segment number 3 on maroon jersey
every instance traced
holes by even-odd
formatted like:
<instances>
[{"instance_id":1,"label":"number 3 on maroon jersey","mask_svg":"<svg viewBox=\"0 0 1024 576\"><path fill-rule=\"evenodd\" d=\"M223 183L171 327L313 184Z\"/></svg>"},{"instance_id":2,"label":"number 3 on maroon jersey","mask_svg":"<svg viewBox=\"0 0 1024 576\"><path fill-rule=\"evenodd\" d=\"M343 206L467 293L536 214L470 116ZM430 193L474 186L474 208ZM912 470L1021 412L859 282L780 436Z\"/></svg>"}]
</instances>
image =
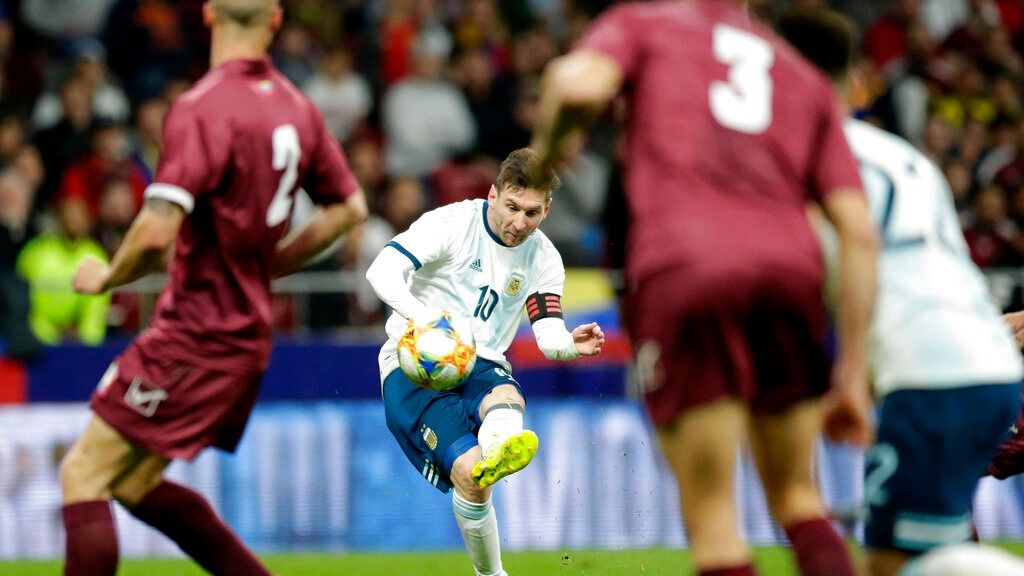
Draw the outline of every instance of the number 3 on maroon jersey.
<instances>
[{"instance_id":1,"label":"number 3 on maroon jersey","mask_svg":"<svg viewBox=\"0 0 1024 576\"><path fill-rule=\"evenodd\" d=\"M717 24L713 31L713 51L716 59L729 67L728 82L714 81L709 87L709 105L715 120L724 127L750 134L760 134L768 128L772 120L772 105L773 83L769 72L774 60L774 53L769 43L756 35L725 24Z\"/></svg>"},{"instance_id":2,"label":"number 3 on maroon jersey","mask_svg":"<svg viewBox=\"0 0 1024 576\"><path fill-rule=\"evenodd\" d=\"M272 148L273 152L272 165L275 170L284 170L273 198L267 210L266 223L269 227L275 227L287 219L291 211L292 200L291 191L297 181L297 169L301 153L298 131L293 124L283 124L275 128L272 134Z\"/></svg>"}]
</instances>

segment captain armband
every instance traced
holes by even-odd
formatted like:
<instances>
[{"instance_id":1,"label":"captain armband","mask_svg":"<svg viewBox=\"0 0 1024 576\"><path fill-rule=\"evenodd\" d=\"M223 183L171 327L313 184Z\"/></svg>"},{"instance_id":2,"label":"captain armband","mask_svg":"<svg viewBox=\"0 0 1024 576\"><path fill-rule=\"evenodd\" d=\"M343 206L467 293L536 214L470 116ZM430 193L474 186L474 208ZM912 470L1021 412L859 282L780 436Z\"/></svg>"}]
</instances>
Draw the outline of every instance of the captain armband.
<instances>
[{"instance_id":1,"label":"captain armband","mask_svg":"<svg viewBox=\"0 0 1024 576\"><path fill-rule=\"evenodd\" d=\"M560 295L551 293L533 293L527 298L526 305L527 313L531 324L541 319L548 318L563 318L560 300Z\"/></svg>"}]
</instances>

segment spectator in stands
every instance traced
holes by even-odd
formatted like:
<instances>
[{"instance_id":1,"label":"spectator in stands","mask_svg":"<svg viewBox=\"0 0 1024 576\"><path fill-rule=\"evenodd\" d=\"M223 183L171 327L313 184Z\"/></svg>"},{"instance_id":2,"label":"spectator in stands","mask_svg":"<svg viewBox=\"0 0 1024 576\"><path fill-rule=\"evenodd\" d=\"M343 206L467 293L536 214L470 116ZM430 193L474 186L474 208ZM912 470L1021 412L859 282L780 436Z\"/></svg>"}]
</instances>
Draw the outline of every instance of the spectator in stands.
<instances>
[{"instance_id":1,"label":"spectator in stands","mask_svg":"<svg viewBox=\"0 0 1024 576\"><path fill-rule=\"evenodd\" d=\"M1015 188L1024 183L1024 121L1017 125L1016 139L1012 158L997 170L993 178L993 182L1001 186L1006 190L1010 190Z\"/></svg>"},{"instance_id":2,"label":"spectator in stands","mask_svg":"<svg viewBox=\"0 0 1024 576\"><path fill-rule=\"evenodd\" d=\"M57 204L58 233L40 235L27 243L18 256L17 273L29 284L31 297L30 325L35 335L45 344L54 345L64 341L77 341L96 346L103 341L106 329L106 314L110 299L110 294L84 295L72 291L72 279L80 263L90 257L106 262L106 253L90 236L92 221L85 203L78 198L64 198Z\"/></svg>"},{"instance_id":3,"label":"spectator in stands","mask_svg":"<svg viewBox=\"0 0 1024 576\"><path fill-rule=\"evenodd\" d=\"M999 171L1017 157L1018 142L1024 135L1024 126L1018 127L1018 120L1004 115L994 119L988 130L989 141L987 150L983 154L974 171L977 182L981 185L987 185L993 183Z\"/></svg>"},{"instance_id":4,"label":"spectator in stands","mask_svg":"<svg viewBox=\"0 0 1024 576\"><path fill-rule=\"evenodd\" d=\"M991 87L992 97L997 109L998 113L1002 116L1013 118L1020 118L1024 113L1024 106L1018 92L1015 78L1007 74L999 74L992 82Z\"/></svg>"},{"instance_id":5,"label":"spectator in stands","mask_svg":"<svg viewBox=\"0 0 1024 576\"><path fill-rule=\"evenodd\" d=\"M109 14L102 39L108 51L110 67L122 81L125 89L131 99L136 100L156 95L170 79L187 77L193 69L205 70L204 62L196 57L192 43L205 42L206 35L198 34L190 36L186 33L181 10L188 8L189 2L164 0L134 0L117 2Z\"/></svg>"},{"instance_id":6,"label":"spectator in stands","mask_svg":"<svg viewBox=\"0 0 1024 576\"><path fill-rule=\"evenodd\" d=\"M1015 51L1011 43L1009 34L1005 28L1000 25L992 27L985 39L981 55L978 63L979 69L987 78L993 78L1000 75L1008 75L1015 78L1024 78L1024 65L1019 54Z\"/></svg>"},{"instance_id":7,"label":"spectator in stands","mask_svg":"<svg viewBox=\"0 0 1024 576\"><path fill-rule=\"evenodd\" d=\"M598 224L604 209L611 171L611 163L592 150L584 149L566 166L559 173L562 185L552 201L556 209L550 211L541 228L561 254L565 267L594 267L601 263L602 234Z\"/></svg>"},{"instance_id":8,"label":"spectator in stands","mask_svg":"<svg viewBox=\"0 0 1024 576\"><path fill-rule=\"evenodd\" d=\"M372 206L384 185L385 177L381 146L374 140L367 138L361 138L352 142L347 149L350 168L366 194Z\"/></svg>"},{"instance_id":9,"label":"spectator in stands","mask_svg":"<svg viewBox=\"0 0 1024 576\"><path fill-rule=\"evenodd\" d=\"M22 247L30 239L32 231L29 216L31 211L33 190L25 179L11 168L0 172L0 223L0 341L3 345L5 356L17 358L28 358L38 353L40 344L29 328L28 317L30 309L28 287L16 274L16 258Z\"/></svg>"},{"instance_id":10,"label":"spectator in stands","mask_svg":"<svg viewBox=\"0 0 1024 576\"><path fill-rule=\"evenodd\" d=\"M939 164L953 149L955 141L955 133L954 129L947 120L937 114L933 114L928 118L925 129L922 146L922 151L933 161Z\"/></svg>"},{"instance_id":11,"label":"spectator in stands","mask_svg":"<svg viewBox=\"0 0 1024 576\"><path fill-rule=\"evenodd\" d=\"M413 47L413 75L386 90L383 98L382 123L386 138L385 165L389 176L410 176L423 177L441 165L448 157L468 151L476 141L476 126L463 94L443 77L448 55L446 47L427 36L418 38Z\"/></svg>"},{"instance_id":12,"label":"spectator in stands","mask_svg":"<svg viewBox=\"0 0 1024 576\"><path fill-rule=\"evenodd\" d=\"M142 205L144 192L148 179L139 161L133 155L127 133L122 125L111 122L102 122L97 124L93 132L91 152L68 166L62 182L60 194L62 198L78 198L84 202L93 221L99 218L101 201L105 186L112 179L126 180L131 185L136 212Z\"/></svg>"},{"instance_id":13,"label":"spectator in stands","mask_svg":"<svg viewBox=\"0 0 1024 576\"><path fill-rule=\"evenodd\" d=\"M131 182L122 178L115 177L107 180L104 184L100 199L95 231L94 235L99 241L105 252L109 254L115 253L127 231L138 210L136 195Z\"/></svg>"},{"instance_id":14,"label":"spectator in stands","mask_svg":"<svg viewBox=\"0 0 1024 576\"><path fill-rule=\"evenodd\" d=\"M877 68L882 69L902 57L905 53L907 42L907 33L910 23L918 19L920 12L920 0L900 0L894 3L889 11L876 21L865 33L863 43L863 50L871 59Z\"/></svg>"},{"instance_id":15,"label":"spectator in stands","mask_svg":"<svg viewBox=\"0 0 1024 576\"><path fill-rule=\"evenodd\" d=\"M303 90L320 111L323 116L326 127L339 142L346 142L366 118L373 106L372 94L369 85L365 79L353 70L351 54L345 49L339 47L328 52L321 61L318 72L303 86Z\"/></svg>"},{"instance_id":16,"label":"spectator in stands","mask_svg":"<svg viewBox=\"0 0 1024 576\"><path fill-rule=\"evenodd\" d=\"M56 42L70 42L83 37L94 37L102 31L108 13L117 0L22 0L20 9L23 21L36 32Z\"/></svg>"},{"instance_id":17,"label":"spectator in stands","mask_svg":"<svg viewBox=\"0 0 1024 576\"><path fill-rule=\"evenodd\" d=\"M497 4L495 0L469 0L465 2L461 17L454 25L456 43L461 48L467 50L481 50L486 57L489 63L495 70L502 71L508 70L510 66L510 51L508 45L508 32L505 25L500 18Z\"/></svg>"},{"instance_id":18,"label":"spectator in stands","mask_svg":"<svg viewBox=\"0 0 1024 576\"><path fill-rule=\"evenodd\" d=\"M937 71L932 58L934 51L934 43L925 26L920 21L912 21L907 24L906 45L903 55L893 61L886 67L886 74L890 83L890 94L894 125L898 132L912 142L919 146L923 138L924 126L928 115L930 91L929 86L941 72Z\"/></svg>"},{"instance_id":19,"label":"spectator in stands","mask_svg":"<svg viewBox=\"0 0 1024 576\"><path fill-rule=\"evenodd\" d=\"M145 169L148 181L152 179L160 154L163 121L168 109L168 103L163 98L151 98L140 103L135 110L134 131L133 135L134 139L133 147L136 151Z\"/></svg>"},{"instance_id":20,"label":"spectator in stands","mask_svg":"<svg viewBox=\"0 0 1024 576\"><path fill-rule=\"evenodd\" d=\"M539 75L545 65L558 54L558 47L554 38L541 28L535 28L518 35L513 39L512 48L512 64L513 70L517 77L522 78L530 77Z\"/></svg>"},{"instance_id":21,"label":"spectator in stands","mask_svg":"<svg viewBox=\"0 0 1024 576\"><path fill-rule=\"evenodd\" d=\"M1002 188L993 185L981 189L975 197L972 212L968 219L968 224L963 231L973 260L981 268L999 267L1020 263L1014 247L1016 238L1019 232L1008 216L1007 199Z\"/></svg>"},{"instance_id":22,"label":"spectator in stands","mask_svg":"<svg viewBox=\"0 0 1024 576\"><path fill-rule=\"evenodd\" d=\"M526 143L514 133L515 125L512 112L516 96L516 81L514 77L496 74L494 65L486 52L481 47L464 50L455 59L452 76L465 95L478 130L476 153L485 154L496 160L504 158L514 150L522 147ZM493 177L485 183L485 194L493 181Z\"/></svg>"},{"instance_id":23,"label":"spectator in stands","mask_svg":"<svg viewBox=\"0 0 1024 576\"><path fill-rule=\"evenodd\" d=\"M62 119L55 125L38 133L35 139L35 143L41 155L45 170L45 178L43 186L35 202L36 210L49 206L60 187L65 169L74 160L89 150L93 122L92 95L84 80L72 77L65 81L60 92Z\"/></svg>"},{"instance_id":24,"label":"spectator in stands","mask_svg":"<svg viewBox=\"0 0 1024 576\"><path fill-rule=\"evenodd\" d=\"M375 51L379 53L379 80L377 84L387 88L406 78L413 71L412 54L412 47L418 32L418 26L414 18L412 0L386 0L382 19L377 32Z\"/></svg>"},{"instance_id":25,"label":"spectator in stands","mask_svg":"<svg viewBox=\"0 0 1024 576\"><path fill-rule=\"evenodd\" d=\"M389 223L395 234L401 233L407 230L412 223L428 209L425 192L420 180L410 177L401 177L392 181L381 204L381 212L385 220Z\"/></svg>"},{"instance_id":26,"label":"spectator in stands","mask_svg":"<svg viewBox=\"0 0 1024 576\"><path fill-rule=\"evenodd\" d=\"M129 119L130 108L127 98L117 82L109 75L106 63L106 50L99 41L89 38L77 42L74 49L74 60L69 77L81 80L90 93L93 113L97 117L101 117L120 122L125 122ZM43 94L37 102L33 112L33 125L40 130L48 128L58 123L64 117L60 97L54 90Z\"/></svg>"},{"instance_id":27,"label":"spectator in stands","mask_svg":"<svg viewBox=\"0 0 1024 576\"><path fill-rule=\"evenodd\" d=\"M0 99L6 102L11 100L9 93L12 88L18 88L6 85L10 82L10 66L12 62L15 34L15 27L5 3L0 2ZM20 78L23 82L26 78Z\"/></svg>"},{"instance_id":28,"label":"spectator in stands","mask_svg":"<svg viewBox=\"0 0 1024 576\"><path fill-rule=\"evenodd\" d=\"M975 120L987 126L997 116L998 109L991 95L985 88L985 78L979 69L972 65L967 65L962 68L957 78L954 91L936 98L932 105L937 115L954 128L963 128L969 120Z\"/></svg>"},{"instance_id":29,"label":"spectator in stands","mask_svg":"<svg viewBox=\"0 0 1024 576\"><path fill-rule=\"evenodd\" d=\"M962 25L952 31L943 43L943 47L946 51L957 52L973 62L978 62L982 57L987 36L995 28L1000 26L1000 16L998 8L994 3L988 0L971 0L969 3L970 13Z\"/></svg>"},{"instance_id":30,"label":"spectator in stands","mask_svg":"<svg viewBox=\"0 0 1024 576\"><path fill-rule=\"evenodd\" d=\"M20 115L14 110L6 110L0 113L0 166L11 162L26 139L26 132L24 123Z\"/></svg>"},{"instance_id":31,"label":"spectator in stands","mask_svg":"<svg viewBox=\"0 0 1024 576\"><path fill-rule=\"evenodd\" d=\"M18 149L10 162L10 167L26 180L31 190L36 191L42 186L45 176L45 169L39 151L36 146L30 143L23 143Z\"/></svg>"},{"instance_id":32,"label":"spectator in stands","mask_svg":"<svg viewBox=\"0 0 1024 576\"><path fill-rule=\"evenodd\" d=\"M470 156L453 158L430 174L430 183L433 190L433 205L440 206L459 201L477 198L486 198L490 188L500 170L500 164L493 156L482 154L478 154Z\"/></svg>"},{"instance_id":33,"label":"spectator in stands","mask_svg":"<svg viewBox=\"0 0 1024 576\"><path fill-rule=\"evenodd\" d=\"M961 160L972 166L977 165L985 151L988 145L989 135L987 126L975 120L970 120L960 133L958 140L952 154L952 156Z\"/></svg>"},{"instance_id":34,"label":"spectator in stands","mask_svg":"<svg viewBox=\"0 0 1024 576\"><path fill-rule=\"evenodd\" d=\"M313 76L316 70L313 54L315 50L315 46L309 31L302 27L294 25L287 25L279 32L276 42L275 48L272 52L272 58L276 67L296 86L305 86Z\"/></svg>"},{"instance_id":35,"label":"spectator in stands","mask_svg":"<svg viewBox=\"0 0 1024 576\"><path fill-rule=\"evenodd\" d=\"M923 0L921 4L920 13L921 22L926 26L931 37L941 42L954 30L960 27L967 19L970 13L968 0Z\"/></svg>"},{"instance_id":36,"label":"spectator in stands","mask_svg":"<svg viewBox=\"0 0 1024 576\"><path fill-rule=\"evenodd\" d=\"M971 176L969 165L962 160L954 159L950 159L943 167L944 174L949 184L952 195L962 226L966 221L965 219L970 211L971 198L973 190L973 182Z\"/></svg>"},{"instance_id":37,"label":"spectator in stands","mask_svg":"<svg viewBox=\"0 0 1024 576\"><path fill-rule=\"evenodd\" d=\"M1024 230L1024 184L1010 191L1008 195L1008 215L1018 231ZM1016 244L1018 252L1024 255L1024 251L1021 248L1024 243L1024 234L1019 233L1016 237Z\"/></svg>"}]
</instances>

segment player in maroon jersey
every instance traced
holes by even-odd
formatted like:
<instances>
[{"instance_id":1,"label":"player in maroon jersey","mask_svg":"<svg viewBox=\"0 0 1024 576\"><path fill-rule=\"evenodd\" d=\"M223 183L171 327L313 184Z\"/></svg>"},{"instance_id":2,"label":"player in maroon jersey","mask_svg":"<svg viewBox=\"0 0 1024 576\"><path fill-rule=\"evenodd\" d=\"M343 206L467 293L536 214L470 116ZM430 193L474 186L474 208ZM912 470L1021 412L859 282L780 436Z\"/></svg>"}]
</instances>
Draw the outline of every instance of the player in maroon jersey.
<instances>
[{"instance_id":1,"label":"player in maroon jersey","mask_svg":"<svg viewBox=\"0 0 1024 576\"><path fill-rule=\"evenodd\" d=\"M813 441L823 425L833 438L868 443L870 398L866 372L866 336L873 300L876 242L855 162L845 141L838 106L827 80L733 0L641 3L614 8L595 21L573 52L549 65L543 84L540 121L533 145L548 163L557 163L573 147L580 128L622 90L628 107L625 168L630 224L627 264L627 321L634 341L647 404L666 457L677 477L693 559L702 575L753 575L749 552L739 535L733 482L736 450L749 440L772 512L790 537L802 574L838 576L853 574L848 551L827 519L812 473ZM819 247L804 210L809 200L818 203L839 231L842 255L837 357L831 376L822 292L823 266Z\"/></svg>"},{"instance_id":2,"label":"player in maroon jersey","mask_svg":"<svg viewBox=\"0 0 1024 576\"><path fill-rule=\"evenodd\" d=\"M994 477L1001 480L1024 473L1024 393L1022 393L1021 402L1022 409L1018 413L1017 419L1010 427L1006 439L1000 444L999 449L989 466L988 471ZM1012 332L1019 346L1024 352L1024 311L1014 311L1003 315L1004 320Z\"/></svg>"},{"instance_id":3,"label":"player in maroon jersey","mask_svg":"<svg viewBox=\"0 0 1024 576\"><path fill-rule=\"evenodd\" d=\"M270 574L199 494L163 479L163 470L173 458L190 459L209 444L231 451L239 441L256 398L271 346L271 279L292 272L367 215L365 200L340 150L313 105L272 66L265 53L283 17L277 0L210 0L203 7L204 22L212 28L211 71L175 103L164 124L163 151L153 184L146 190L146 202L108 267L93 260L82 264L73 282L77 291L97 294L163 268L173 249L168 285L159 301L152 324L110 367L91 398L94 417L62 463L63 515L67 536L65 575L112 576L117 570L118 546L109 500L117 500L139 519L162 531L211 574ZM323 208L303 227L285 236L295 190L300 186Z\"/></svg>"}]
</instances>

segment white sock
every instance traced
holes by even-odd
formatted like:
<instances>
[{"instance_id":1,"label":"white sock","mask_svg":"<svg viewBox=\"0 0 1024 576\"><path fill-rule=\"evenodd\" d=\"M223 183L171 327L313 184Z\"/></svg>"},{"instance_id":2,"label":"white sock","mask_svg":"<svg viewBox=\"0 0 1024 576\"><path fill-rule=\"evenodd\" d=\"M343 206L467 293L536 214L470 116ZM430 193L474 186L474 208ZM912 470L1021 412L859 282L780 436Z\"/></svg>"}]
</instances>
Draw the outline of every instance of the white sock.
<instances>
[{"instance_id":1,"label":"white sock","mask_svg":"<svg viewBox=\"0 0 1024 576\"><path fill-rule=\"evenodd\" d=\"M503 442L513 435L523 430L523 414L522 407L517 404L497 404L489 409L484 418L478 433L478 441L483 453L486 454L488 448L494 444Z\"/></svg>"},{"instance_id":2,"label":"white sock","mask_svg":"<svg viewBox=\"0 0 1024 576\"><path fill-rule=\"evenodd\" d=\"M475 503L469 502L460 497L457 493L453 493L453 506L455 518L477 576L498 576L503 574L500 553L500 546L496 514L489 499L486 503Z\"/></svg>"}]
</instances>

